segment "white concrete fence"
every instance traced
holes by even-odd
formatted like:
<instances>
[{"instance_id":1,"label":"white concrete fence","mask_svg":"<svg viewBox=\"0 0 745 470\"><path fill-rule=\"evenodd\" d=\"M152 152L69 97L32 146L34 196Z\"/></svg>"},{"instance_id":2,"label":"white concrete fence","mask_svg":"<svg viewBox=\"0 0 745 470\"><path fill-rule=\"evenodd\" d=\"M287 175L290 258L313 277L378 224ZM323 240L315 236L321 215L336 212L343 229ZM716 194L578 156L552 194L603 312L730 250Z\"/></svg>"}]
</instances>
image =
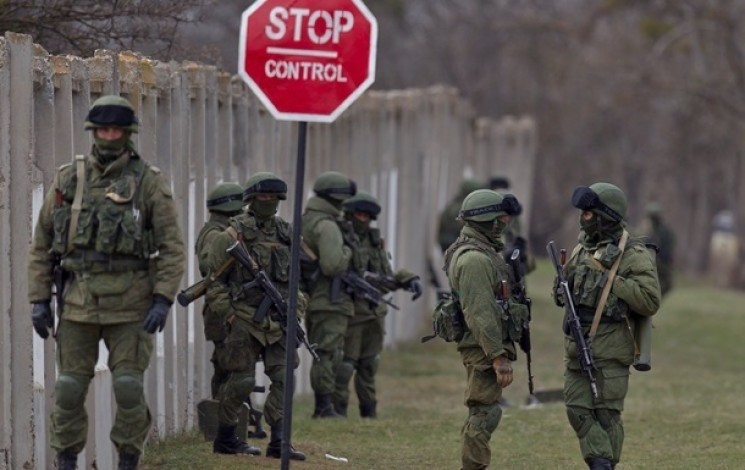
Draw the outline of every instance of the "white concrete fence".
<instances>
[{"instance_id":1,"label":"white concrete fence","mask_svg":"<svg viewBox=\"0 0 745 470\"><path fill-rule=\"evenodd\" d=\"M92 101L102 94L118 93L132 100L141 123L136 145L144 158L161 168L172 184L190 257L183 287L200 278L192 251L196 236L205 219L205 195L221 181L245 182L254 171L273 171L294 187L297 131L296 123L274 121L238 77L195 63L166 63L149 60L135 53L100 51L91 58L49 55L28 36L6 32L0 42L0 469L52 469L54 454L48 443L48 423L55 382L54 341L41 341L33 332L27 295L28 247L38 209L57 167L90 150L90 133L83 130L83 120ZM334 123L309 125L305 188L324 170L340 170L379 198L383 211L378 223L386 237L395 267L407 267L427 278L426 261L433 253L438 212L455 193L464 174L484 180L497 173L510 177L525 208L529 211L534 159L535 126L529 118L494 121L476 116L472 107L451 88L436 87L416 90L368 92ZM175 304L164 333L157 335L157 346L146 379L146 393L154 418L153 439L192 429L196 424L196 402L209 395L211 345L202 338L201 301L185 309ZM95 378L88 393L89 437L78 468L113 468L116 458L108 436L114 413L110 378L106 365L106 351L102 345ZM402 308L387 315L387 346L419 337L429 316L432 301L409 302L409 295L400 294L394 299ZM305 352L296 375L297 393L309 393L309 358ZM291 220L292 195L283 204L281 215Z\"/></svg>"}]
</instances>

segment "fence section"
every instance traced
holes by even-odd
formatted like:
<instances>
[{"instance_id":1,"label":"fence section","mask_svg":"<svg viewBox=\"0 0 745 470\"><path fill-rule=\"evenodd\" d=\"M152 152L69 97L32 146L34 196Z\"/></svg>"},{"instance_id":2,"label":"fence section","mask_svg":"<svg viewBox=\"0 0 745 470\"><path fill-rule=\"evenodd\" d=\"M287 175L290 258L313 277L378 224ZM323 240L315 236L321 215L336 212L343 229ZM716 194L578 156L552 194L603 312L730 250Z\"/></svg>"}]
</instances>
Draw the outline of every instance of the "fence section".
<instances>
[{"instance_id":1,"label":"fence section","mask_svg":"<svg viewBox=\"0 0 745 470\"><path fill-rule=\"evenodd\" d=\"M239 78L196 63L168 63L152 61L135 53L97 52L93 58L48 55L27 36L7 32L0 39L0 333L0 469L53 467L54 454L48 447L47 431L55 376L53 341L42 341L33 335L27 293L28 246L39 205L57 167L90 148L91 136L83 130L83 120L92 101L102 94L119 93L134 103L141 125L135 141L143 157L160 168L171 182L180 213L182 230L191 254L197 234L206 217L205 195L222 180L243 183L255 171L273 171L291 183L295 178L297 123L274 121ZM529 211L534 158L535 126L529 118L496 121L476 116L474 110L451 88L437 87L397 91L369 91L334 123L309 125L305 189L324 170L344 171L379 199L384 210L378 221L396 266L409 268L426 278L437 226L437 213L456 191L463 174L485 179L494 172L509 176L515 184L516 193ZM186 308L175 305L163 334L157 334L156 351L146 378L146 391L154 418L154 438L195 427L195 405L209 393L211 345L203 340L200 301ZM89 439L78 468L113 468L115 456L107 435L113 419L111 387L106 362L104 346L87 399L90 420ZM422 299L413 305L404 294L394 300L403 308L388 315L386 345L418 337L432 305ZM297 377L297 393L309 392L309 358L304 352ZM199 279L194 255L190 255L183 286ZM290 220L293 197L284 202L280 214Z\"/></svg>"}]
</instances>

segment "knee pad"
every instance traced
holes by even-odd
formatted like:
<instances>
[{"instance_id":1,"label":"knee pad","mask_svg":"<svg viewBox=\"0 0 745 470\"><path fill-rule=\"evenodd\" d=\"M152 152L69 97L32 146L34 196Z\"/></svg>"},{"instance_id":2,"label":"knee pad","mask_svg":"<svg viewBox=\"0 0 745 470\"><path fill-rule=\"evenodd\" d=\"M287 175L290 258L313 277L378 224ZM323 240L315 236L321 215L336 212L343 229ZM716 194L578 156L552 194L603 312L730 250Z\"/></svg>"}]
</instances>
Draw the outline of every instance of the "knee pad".
<instances>
[{"instance_id":1,"label":"knee pad","mask_svg":"<svg viewBox=\"0 0 745 470\"><path fill-rule=\"evenodd\" d=\"M368 375L375 375L378 369L379 361L379 355L375 356L361 359L359 363L359 369Z\"/></svg>"},{"instance_id":2,"label":"knee pad","mask_svg":"<svg viewBox=\"0 0 745 470\"><path fill-rule=\"evenodd\" d=\"M578 438L583 438L589 431L593 424L594 419L590 410L577 407L567 407L566 411L568 418L570 424L574 430Z\"/></svg>"},{"instance_id":3,"label":"knee pad","mask_svg":"<svg viewBox=\"0 0 745 470\"><path fill-rule=\"evenodd\" d=\"M120 375L113 378L113 386L115 398L118 405L119 406L124 409L132 409L141 403L143 395L143 385L140 377L132 375Z\"/></svg>"},{"instance_id":4,"label":"knee pad","mask_svg":"<svg viewBox=\"0 0 745 470\"><path fill-rule=\"evenodd\" d=\"M476 428L490 436L497 428L502 416L502 408L498 405L491 406L483 406L471 408L469 412L468 423L471 427Z\"/></svg>"},{"instance_id":5,"label":"knee pad","mask_svg":"<svg viewBox=\"0 0 745 470\"><path fill-rule=\"evenodd\" d=\"M72 375L60 375L56 382L55 387L56 405L65 410L73 410L84 405L85 398L90 379L84 377Z\"/></svg>"},{"instance_id":6,"label":"knee pad","mask_svg":"<svg viewBox=\"0 0 745 470\"><path fill-rule=\"evenodd\" d=\"M255 384L255 377L245 374L233 374L232 381L231 379L232 384L231 388L232 388L236 396L240 397L247 398L254 388Z\"/></svg>"},{"instance_id":7,"label":"knee pad","mask_svg":"<svg viewBox=\"0 0 745 470\"><path fill-rule=\"evenodd\" d=\"M337 377L339 382L343 382L344 384L348 384L354 372L355 368L355 363L350 360L343 360L339 365L337 369Z\"/></svg>"}]
</instances>

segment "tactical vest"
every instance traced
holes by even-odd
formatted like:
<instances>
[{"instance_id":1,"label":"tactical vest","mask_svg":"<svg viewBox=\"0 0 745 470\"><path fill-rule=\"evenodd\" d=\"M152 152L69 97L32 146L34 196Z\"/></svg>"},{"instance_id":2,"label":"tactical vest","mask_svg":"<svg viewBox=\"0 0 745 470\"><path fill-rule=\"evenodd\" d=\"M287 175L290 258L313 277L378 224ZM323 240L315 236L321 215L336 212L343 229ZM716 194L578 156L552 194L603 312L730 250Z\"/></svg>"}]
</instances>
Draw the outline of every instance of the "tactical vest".
<instances>
[{"instance_id":1,"label":"tactical vest","mask_svg":"<svg viewBox=\"0 0 745 470\"><path fill-rule=\"evenodd\" d=\"M383 248L383 241L380 235L380 230L376 228L370 228L366 236L370 243L361 242L359 246L354 249L352 261L353 268L358 274L362 275L366 271L377 273L389 274L387 269L388 264L385 258L386 254Z\"/></svg>"},{"instance_id":2,"label":"tactical vest","mask_svg":"<svg viewBox=\"0 0 745 470\"><path fill-rule=\"evenodd\" d=\"M91 169L87 158L78 155L75 164L66 166L60 171L53 216L54 235L50 252L62 257L62 267L70 271L102 272L140 270L148 268L148 260L151 250L152 233L150 226L145 226L141 212L140 185L148 164L132 153L130 159L118 175L111 177L103 176L95 183L90 181ZM81 192L79 211L72 210L77 190ZM76 211L77 222L73 233L69 233ZM78 181L78 174L84 177L84 181ZM79 184L83 185L82 189L77 188Z\"/></svg>"},{"instance_id":3,"label":"tactical vest","mask_svg":"<svg viewBox=\"0 0 745 470\"><path fill-rule=\"evenodd\" d=\"M265 271L267 275L280 292L284 298L288 298L289 284L291 233L290 224L279 217L274 217L273 222L261 228L252 214L243 214L230 220L230 224L259 267ZM243 302L252 307L258 307L263 299L265 294L261 287L255 286L248 288L243 287L254 279L245 267L238 269L232 269L227 282L233 300Z\"/></svg>"}]
</instances>

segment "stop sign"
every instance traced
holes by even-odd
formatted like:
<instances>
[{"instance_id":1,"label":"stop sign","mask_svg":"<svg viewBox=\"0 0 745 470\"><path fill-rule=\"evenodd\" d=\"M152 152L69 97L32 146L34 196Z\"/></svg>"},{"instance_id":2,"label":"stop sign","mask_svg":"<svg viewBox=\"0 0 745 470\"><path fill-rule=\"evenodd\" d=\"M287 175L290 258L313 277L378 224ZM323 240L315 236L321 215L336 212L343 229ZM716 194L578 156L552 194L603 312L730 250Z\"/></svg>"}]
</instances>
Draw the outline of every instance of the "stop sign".
<instances>
[{"instance_id":1,"label":"stop sign","mask_svg":"<svg viewBox=\"0 0 745 470\"><path fill-rule=\"evenodd\" d=\"M361 0L258 0L242 13L239 61L238 67L240 75L276 119L321 122L332 122L374 82L377 38L377 21Z\"/></svg>"}]
</instances>

